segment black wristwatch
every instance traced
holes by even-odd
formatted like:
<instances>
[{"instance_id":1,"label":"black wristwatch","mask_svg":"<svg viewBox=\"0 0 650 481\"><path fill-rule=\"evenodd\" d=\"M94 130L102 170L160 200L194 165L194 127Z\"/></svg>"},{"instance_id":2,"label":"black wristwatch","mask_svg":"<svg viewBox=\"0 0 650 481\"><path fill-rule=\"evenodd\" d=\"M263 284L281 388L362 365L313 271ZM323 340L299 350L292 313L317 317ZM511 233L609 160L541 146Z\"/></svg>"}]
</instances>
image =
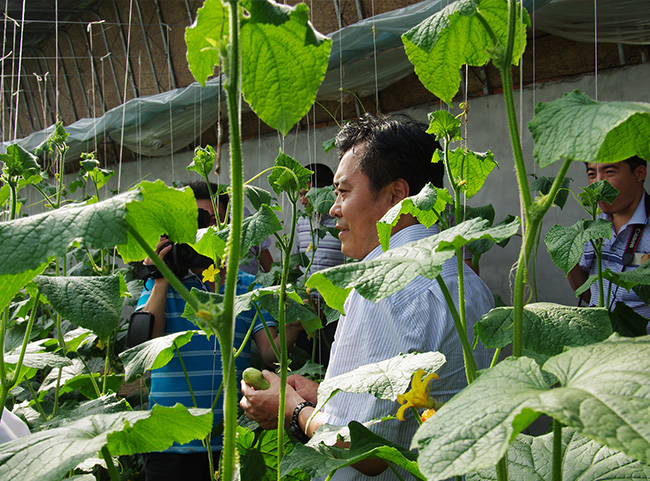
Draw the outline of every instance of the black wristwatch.
<instances>
[{"instance_id":1,"label":"black wristwatch","mask_svg":"<svg viewBox=\"0 0 650 481\"><path fill-rule=\"evenodd\" d=\"M290 425L290 431L293 436L300 442L304 444L309 441L309 438L305 432L301 428L299 424L299 415L302 409L307 406L314 407L316 405L308 401L303 401L297 405L293 412L293 413Z\"/></svg>"}]
</instances>

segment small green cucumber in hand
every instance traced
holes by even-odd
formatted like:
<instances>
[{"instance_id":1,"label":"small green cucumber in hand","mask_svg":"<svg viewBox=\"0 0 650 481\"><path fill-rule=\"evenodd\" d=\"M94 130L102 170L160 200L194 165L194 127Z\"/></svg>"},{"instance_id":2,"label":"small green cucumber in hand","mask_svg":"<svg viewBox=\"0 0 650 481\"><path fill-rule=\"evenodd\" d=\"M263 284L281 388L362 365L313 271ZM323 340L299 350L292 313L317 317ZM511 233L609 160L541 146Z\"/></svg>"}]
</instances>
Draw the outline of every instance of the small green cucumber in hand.
<instances>
[{"instance_id":1,"label":"small green cucumber in hand","mask_svg":"<svg viewBox=\"0 0 650 481\"><path fill-rule=\"evenodd\" d=\"M266 390L270 387L270 383L263 377L262 372L257 369L253 367L249 367L243 371L242 377L245 383L251 386L257 390Z\"/></svg>"}]
</instances>

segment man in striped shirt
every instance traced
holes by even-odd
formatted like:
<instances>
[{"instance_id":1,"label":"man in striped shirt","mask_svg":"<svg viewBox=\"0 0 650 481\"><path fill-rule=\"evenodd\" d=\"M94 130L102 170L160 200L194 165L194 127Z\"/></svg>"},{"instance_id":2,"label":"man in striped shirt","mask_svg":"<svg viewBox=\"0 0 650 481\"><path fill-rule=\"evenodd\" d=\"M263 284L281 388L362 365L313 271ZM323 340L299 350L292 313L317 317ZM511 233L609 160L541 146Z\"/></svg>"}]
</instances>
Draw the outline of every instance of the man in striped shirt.
<instances>
[{"instance_id":1,"label":"man in striped shirt","mask_svg":"<svg viewBox=\"0 0 650 481\"><path fill-rule=\"evenodd\" d=\"M357 121L343 127L336 140L340 161L334 180L336 201L329 213L336 218L343 255L357 259L372 260L382 253L375 224L389 209L405 198L417 194L427 182L442 187L443 167L430 161L438 145L432 136L426 134L424 126L407 118L366 115ZM339 321L326 378L343 374L364 365L381 361L408 352L440 351L446 356L448 362L439 370L440 380L433 384L432 395L438 401L446 401L466 385L462 350L449 309L437 281L418 277L400 291L375 304L352 291L345 304L345 314ZM397 403L377 399L369 394L337 393L308 424L314 409L305 402L316 403L317 384L299 376L291 376L288 383L285 410L288 428L293 420L292 432L304 440L323 424L346 425L351 421L365 422L397 413ZM272 384L268 391L257 391L243 383L241 407L265 428L272 428L277 421L279 378L265 370L263 375ZM493 297L486 284L467 266L465 272L466 311L469 332L482 315L493 307ZM427 229L413 216L402 216L392 231L390 249L439 233L437 225ZM365 479L367 475L379 475L379 479L397 479L383 460L373 459L338 470L333 479L340 480ZM408 448L418 425L412 415L404 422L392 420L376 424L370 429L382 436ZM455 258L443 265L442 276L452 295L457 298L458 280ZM478 368L486 368L490 361L490 354L480 344L475 352Z\"/></svg>"},{"instance_id":2,"label":"man in striped shirt","mask_svg":"<svg viewBox=\"0 0 650 481\"><path fill-rule=\"evenodd\" d=\"M218 394L222 378L221 351L216 338L195 334L190 342L176 350L169 363L151 372L151 386L149 400L150 410L155 404L170 406L180 403L187 407L211 408ZM198 439L182 445L175 444L163 452L146 453L143 470L145 481L175 481L180 479L203 480L212 480L213 476L208 467L208 447L204 445L203 440ZM151 313L153 320L153 337L198 329L195 325L183 316L185 301L164 277L148 278L135 310ZM271 367L276 358L260 319L255 320L255 311L252 307L236 317L234 346L239 348L244 341L250 326L254 322L252 337L256 343L264 362ZM201 276L205 268L198 267L189 269L178 277L188 290L195 288L202 291L223 293L225 278L225 270L211 280ZM197 200L197 207L208 212L210 225L216 225L216 217L206 182L196 182L189 185ZM251 364L250 344L248 342L235 362L238 376ZM245 294L255 279L252 275L238 271L236 294ZM222 445L222 435L216 435L211 438L210 448L216 468ZM172 244L163 236L156 246L156 253L163 259L172 252ZM218 208L221 220L225 219L225 206L229 200L226 194L219 197ZM223 418L222 405L219 401L214 407L214 426L218 425ZM278 342L274 320L264 311L265 319L275 342ZM211 184L212 192L216 192L218 185ZM289 343L296 338L289 333ZM151 264L152 260L146 259L145 264Z\"/></svg>"},{"instance_id":3,"label":"man in striped shirt","mask_svg":"<svg viewBox=\"0 0 650 481\"><path fill-rule=\"evenodd\" d=\"M587 173L589 184L601 180L605 180L618 190L619 194L611 204L600 202L599 206L602 211L600 218L609 220L612 224L612 239L603 239L602 252L602 270L609 269L615 273L635 269L650 260L650 233L647 228L650 211L650 196L645 192L644 183L647 173L647 161L635 156L621 162L604 164L587 163ZM612 311L617 302L623 302L644 317L650 318L650 307L635 292L616 285L611 285L605 278L604 283L605 298L610 299L608 307ZM597 273L596 256L591 242L587 242L582 257L577 265L569 272L568 277L571 287L575 290L587 281L588 277ZM590 290L585 293L591 305L596 307L599 303L599 292L598 283L593 283Z\"/></svg>"}]
</instances>

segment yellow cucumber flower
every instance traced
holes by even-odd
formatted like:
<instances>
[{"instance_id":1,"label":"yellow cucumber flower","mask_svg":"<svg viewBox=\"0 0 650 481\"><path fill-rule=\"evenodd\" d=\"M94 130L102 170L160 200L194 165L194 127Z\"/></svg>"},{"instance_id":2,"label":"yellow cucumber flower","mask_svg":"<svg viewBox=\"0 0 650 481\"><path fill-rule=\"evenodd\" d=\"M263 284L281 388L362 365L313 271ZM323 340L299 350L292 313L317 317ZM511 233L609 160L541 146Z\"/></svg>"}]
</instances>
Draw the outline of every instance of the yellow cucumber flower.
<instances>
[{"instance_id":1,"label":"yellow cucumber flower","mask_svg":"<svg viewBox=\"0 0 650 481\"><path fill-rule=\"evenodd\" d=\"M400 420L405 422L404 413L409 407L420 408L433 408L435 403L428 393L428 384L431 379L438 379L438 375L434 373L429 374L425 376L425 371L419 368L413 375L411 385L411 390L397 396L397 401L402 405L398 410L396 416Z\"/></svg>"},{"instance_id":2,"label":"yellow cucumber flower","mask_svg":"<svg viewBox=\"0 0 650 481\"><path fill-rule=\"evenodd\" d=\"M215 276L221 271L217 268L216 268L214 264L211 265L206 269L202 272L203 278L203 282L215 282Z\"/></svg>"}]
</instances>

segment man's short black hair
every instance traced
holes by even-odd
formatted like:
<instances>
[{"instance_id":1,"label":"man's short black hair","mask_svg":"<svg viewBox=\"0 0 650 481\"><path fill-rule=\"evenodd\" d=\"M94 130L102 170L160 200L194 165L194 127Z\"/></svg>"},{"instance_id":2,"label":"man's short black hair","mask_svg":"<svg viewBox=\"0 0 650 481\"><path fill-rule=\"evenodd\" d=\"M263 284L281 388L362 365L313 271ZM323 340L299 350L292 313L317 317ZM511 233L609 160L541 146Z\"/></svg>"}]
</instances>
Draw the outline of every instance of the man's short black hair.
<instances>
[{"instance_id":1,"label":"man's short black hair","mask_svg":"<svg viewBox=\"0 0 650 481\"><path fill-rule=\"evenodd\" d=\"M634 172L638 166L647 166L647 161L643 159L638 156L633 156L623 161L629 165L631 171Z\"/></svg>"},{"instance_id":2,"label":"man's short black hair","mask_svg":"<svg viewBox=\"0 0 650 481\"><path fill-rule=\"evenodd\" d=\"M210 191L206 182L204 181L195 181L188 184L188 185L192 190L196 199L199 200L210 200ZM224 193L217 196L217 206L220 208L222 205L225 213L226 212L226 208L229 200L229 196ZM219 189L219 185L211 182L209 187L214 195Z\"/></svg>"},{"instance_id":3,"label":"man's short black hair","mask_svg":"<svg viewBox=\"0 0 650 481\"><path fill-rule=\"evenodd\" d=\"M305 167L313 172L310 178L310 182L312 187L320 188L330 186L334 183L333 182L334 174L329 166L321 163L311 163Z\"/></svg>"},{"instance_id":4,"label":"man's short black hair","mask_svg":"<svg viewBox=\"0 0 650 481\"><path fill-rule=\"evenodd\" d=\"M368 176L372 192L376 193L389 183L400 178L407 181L411 195L417 195L428 181L437 187L442 187L444 170L442 163L432 163L431 159L436 149L440 147L434 136L426 133L427 126L405 115L386 116L382 115L364 114L358 121L345 124L336 136L335 143L340 160L350 148L365 146L365 154L359 158L357 166L360 172Z\"/></svg>"}]
</instances>

